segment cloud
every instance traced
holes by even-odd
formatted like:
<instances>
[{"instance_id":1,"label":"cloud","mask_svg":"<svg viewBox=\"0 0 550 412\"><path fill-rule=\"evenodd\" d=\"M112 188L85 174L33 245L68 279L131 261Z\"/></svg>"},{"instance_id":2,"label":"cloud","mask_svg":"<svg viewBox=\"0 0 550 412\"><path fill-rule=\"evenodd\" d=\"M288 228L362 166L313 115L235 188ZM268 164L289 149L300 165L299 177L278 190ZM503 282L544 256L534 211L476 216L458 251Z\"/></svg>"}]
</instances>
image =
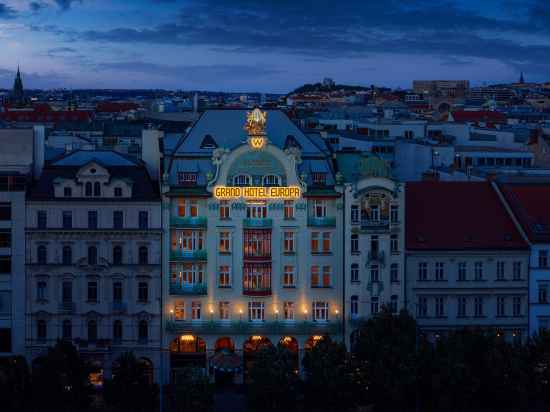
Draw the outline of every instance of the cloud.
<instances>
[{"instance_id":1,"label":"cloud","mask_svg":"<svg viewBox=\"0 0 550 412\"><path fill-rule=\"evenodd\" d=\"M0 19L10 19L15 18L17 14L13 8L9 6L4 3L0 2Z\"/></svg>"},{"instance_id":2,"label":"cloud","mask_svg":"<svg viewBox=\"0 0 550 412\"><path fill-rule=\"evenodd\" d=\"M66 83L70 76L51 71L49 72L40 73L32 72L22 72L24 87L28 89L39 88L53 88L60 87L66 84ZM15 76L15 71L0 67L0 87L11 88L13 84L13 80Z\"/></svg>"},{"instance_id":3,"label":"cloud","mask_svg":"<svg viewBox=\"0 0 550 412\"><path fill-rule=\"evenodd\" d=\"M55 2L59 8L63 10L67 10L71 8L72 4L77 2L81 3L83 1L81 0L55 0Z\"/></svg>"}]
</instances>

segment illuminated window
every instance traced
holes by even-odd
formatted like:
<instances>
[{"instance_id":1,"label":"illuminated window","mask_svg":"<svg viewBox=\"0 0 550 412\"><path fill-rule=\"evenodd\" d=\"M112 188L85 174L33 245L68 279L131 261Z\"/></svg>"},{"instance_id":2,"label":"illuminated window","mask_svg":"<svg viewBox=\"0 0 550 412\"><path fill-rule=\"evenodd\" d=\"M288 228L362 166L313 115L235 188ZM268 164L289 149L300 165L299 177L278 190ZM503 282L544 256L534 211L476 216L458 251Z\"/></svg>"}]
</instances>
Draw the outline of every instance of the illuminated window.
<instances>
[{"instance_id":1,"label":"illuminated window","mask_svg":"<svg viewBox=\"0 0 550 412\"><path fill-rule=\"evenodd\" d=\"M285 320L289 321L294 320L295 314L295 302L285 301L283 304L283 315Z\"/></svg>"},{"instance_id":2,"label":"illuminated window","mask_svg":"<svg viewBox=\"0 0 550 412\"><path fill-rule=\"evenodd\" d=\"M244 258L253 257L266 257L266 258L271 256L271 230L244 230L243 236Z\"/></svg>"},{"instance_id":3,"label":"illuminated window","mask_svg":"<svg viewBox=\"0 0 550 412\"><path fill-rule=\"evenodd\" d=\"M295 285L295 277L294 266L292 265L285 265L284 267L283 280L283 287L294 287Z\"/></svg>"},{"instance_id":4,"label":"illuminated window","mask_svg":"<svg viewBox=\"0 0 550 412\"><path fill-rule=\"evenodd\" d=\"M313 320L316 321L328 321L329 306L328 302L318 301L316 301L312 303L312 312Z\"/></svg>"},{"instance_id":5,"label":"illuminated window","mask_svg":"<svg viewBox=\"0 0 550 412\"><path fill-rule=\"evenodd\" d=\"M313 265L311 268L311 287L316 288L321 286L320 279L320 267L317 265Z\"/></svg>"},{"instance_id":6,"label":"illuminated window","mask_svg":"<svg viewBox=\"0 0 550 412\"><path fill-rule=\"evenodd\" d=\"M230 318L230 302L224 301L220 301L219 304L219 316L220 320L229 320Z\"/></svg>"},{"instance_id":7,"label":"illuminated window","mask_svg":"<svg viewBox=\"0 0 550 412\"><path fill-rule=\"evenodd\" d=\"M185 302L183 301L176 301L174 309L174 316L176 320L184 320L185 318Z\"/></svg>"},{"instance_id":8,"label":"illuminated window","mask_svg":"<svg viewBox=\"0 0 550 412\"><path fill-rule=\"evenodd\" d=\"M260 292L269 291L271 288L271 263L245 263L243 273L243 290L246 291L255 292L253 291Z\"/></svg>"},{"instance_id":9,"label":"illuminated window","mask_svg":"<svg viewBox=\"0 0 550 412\"><path fill-rule=\"evenodd\" d=\"M200 320L201 318L201 302L197 301L193 301L192 304L192 320Z\"/></svg>"},{"instance_id":10,"label":"illuminated window","mask_svg":"<svg viewBox=\"0 0 550 412\"><path fill-rule=\"evenodd\" d=\"M230 219L230 205L229 201L220 201L219 214L220 219Z\"/></svg>"},{"instance_id":11,"label":"illuminated window","mask_svg":"<svg viewBox=\"0 0 550 412\"><path fill-rule=\"evenodd\" d=\"M219 252L222 253L229 253L231 252L230 243L231 245L230 238L230 232L226 231L223 231L219 233Z\"/></svg>"},{"instance_id":12,"label":"illuminated window","mask_svg":"<svg viewBox=\"0 0 550 412\"><path fill-rule=\"evenodd\" d=\"M173 285L180 287L192 287L198 284L203 284L204 280L204 264L200 263L185 263L181 264L171 264L171 281Z\"/></svg>"},{"instance_id":13,"label":"illuminated window","mask_svg":"<svg viewBox=\"0 0 550 412\"><path fill-rule=\"evenodd\" d=\"M319 240L320 236L320 232L311 232L311 252L314 253L319 253L320 245Z\"/></svg>"},{"instance_id":14,"label":"illuminated window","mask_svg":"<svg viewBox=\"0 0 550 412\"><path fill-rule=\"evenodd\" d=\"M285 200L284 203L284 219L288 220L290 219L294 219L294 202L291 200Z\"/></svg>"},{"instance_id":15,"label":"illuminated window","mask_svg":"<svg viewBox=\"0 0 550 412\"><path fill-rule=\"evenodd\" d=\"M330 253L331 251L331 233L329 232L323 232L322 235L322 249L323 253Z\"/></svg>"},{"instance_id":16,"label":"illuminated window","mask_svg":"<svg viewBox=\"0 0 550 412\"><path fill-rule=\"evenodd\" d=\"M331 266L323 266L322 281L322 287L327 288L331 287L331 283L332 273Z\"/></svg>"},{"instance_id":17,"label":"illuminated window","mask_svg":"<svg viewBox=\"0 0 550 412\"><path fill-rule=\"evenodd\" d=\"M249 320L252 321L262 321L264 320L265 312L265 307L264 302L249 302L248 304L248 308Z\"/></svg>"},{"instance_id":18,"label":"illuminated window","mask_svg":"<svg viewBox=\"0 0 550 412\"><path fill-rule=\"evenodd\" d=\"M291 231L285 231L283 236L284 238L284 253L294 253L295 251L295 233Z\"/></svg>"},{"instance_id":19,"label":"illuminated window","mask_svg":"<svg viewBox=\"0 0 550 412\"><path fill-rule=\"evenodd\" d=\"M221 288L227 288L231 287L231 282L230 267L227 265L222 265L219 267L218 282L218 286Z\"/></svg>"}]
</instances>

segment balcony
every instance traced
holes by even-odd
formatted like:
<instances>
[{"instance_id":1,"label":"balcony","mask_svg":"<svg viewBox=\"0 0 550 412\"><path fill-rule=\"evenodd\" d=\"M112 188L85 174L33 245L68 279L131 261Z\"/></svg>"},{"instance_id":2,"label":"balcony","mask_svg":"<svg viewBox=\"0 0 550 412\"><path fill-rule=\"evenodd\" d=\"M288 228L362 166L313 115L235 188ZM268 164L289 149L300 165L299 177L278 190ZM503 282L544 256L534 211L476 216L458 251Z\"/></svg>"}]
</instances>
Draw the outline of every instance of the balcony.
<instances>
[{"instance_id":1,"label":"balcony","mask_svg":"<svg viewBox=\"0 0 550 412\"><path fill-rule=\"evenodd\" d=\"M207 295L207 285L203 283L196 284L192 285L183 285L174 283L170 283L170 295L182 296L191 295Z\"/></svg>"},{"instance_id":2,"label":"balcony","mask_svg":"<svg viewBox=\"0 0 550 412\"><path fill-rule=\"evenodd\" d=\"M261 228L268 229L272 228L272 219L245 218L243 221L243 227L246 229L259 229Z\"/></svg>"},{"instance_id":3,"label":"balcony","mask_svg":"<svg viewBox=\"0 0 550 412\"><path fill-rule=\"evenodd\" d=\"M389 229L389 219L361 219L361 230L380 231L384 231Z\"/></svg>"},{"instance_id":4,"label":"balcony","mask_svg":"<svg viewBox=\"0 0 550 412\"><path fill-rule=\"evenodd\" d=\"M269 296L272 294L271 287L265 288L244 288L243 286L243 295L250 296Z\"/></svg>"},{"instance_id":5,"label":"balcony","mask_svg":"<svg viewBox=\"0 0 550 412\"><path fill-rule=\"evenodd\" d=\"M170 222L171 226L177 228L207 228L207 217L203 216L197 216L195 217L171 217Z\"/></svg>"},{"instance_id":6,"label":"balcony","mask_svg":"<svg viewBox=\"0 0 550 412\"><path fill-rule=\"evenodd\" d=\"M372 250L368 252L367 266L368 265L372 263L379 263L383 265L385 264L385 255L383 251L376 251Z\"/></svg>"},{"instance_id":7,"label":"balcony","mask_svg":"<svg viewBox=\"0 0 550 412\"><path fill-rule=\"evenodd\" d=\"M171 320L166 322L166 330L173 333L192 333L198 335L202 334L207 335L211 334L224 336L233 334L254 335L313 335L336 334L341 333L341 320L335 320L324 322L316 322L308 320L298 320L290 322L282 321L278 321L250 322L246 320L228 321L213 320L195 321Z\"/></svg>"},{"instance_id":8,"label":"balcony","mask_svg":"<svg viewBox=\"0 0 550 412\"><path fill-rule=\"evenodd\" d=\"M127 310L127 305L125 302L115 301L117 302L112 302L111 307L112 312L115 313L125 313Z\"/></svg>"},{"instance_id":9,"label":"balcony","mask_svg":"<svg viewBox=\"0 0 550 412\"><path fill-rule=\"evenodd\" d=\"M308 219L308 226L317 227L335 227L336 225L336 218L334 217L319 217L309 216Z\"/></svg>"},{"instance_id":10,"label":"balcony","mask_svg":"<svg viewBox=\"0 0 550 412\"><path fill-rule=\"evenodd\" d=\"M59 311L65 313L74 313L76 310L76 306L74 302L63 302L59 304Z\"/></svg>"},{"instance_id":11,"label":"balcony","mask_svg":"<svg viewBox=\"0 0 550 412\"><path fill-rule=\"evenodd\" d=\"M170 261L186 261L207 260L207 254L206 250L185 251L176 251L170 251Z\"/></svg>"}]
</instances>

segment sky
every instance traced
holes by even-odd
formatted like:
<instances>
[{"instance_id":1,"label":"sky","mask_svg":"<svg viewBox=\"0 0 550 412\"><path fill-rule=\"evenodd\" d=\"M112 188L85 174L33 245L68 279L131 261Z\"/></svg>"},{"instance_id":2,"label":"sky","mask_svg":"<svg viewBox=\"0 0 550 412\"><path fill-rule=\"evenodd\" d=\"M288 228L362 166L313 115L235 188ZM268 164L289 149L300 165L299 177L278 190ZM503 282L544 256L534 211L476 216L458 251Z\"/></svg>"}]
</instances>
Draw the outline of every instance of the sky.
<instances>
[{"instance_id":1,"label":"sky","mask_svg":"<svg viewBox=\"0 0 550 412\"><path fill-rule=\"evenodd\" d=\"M11 87L15 70L20 64L25 86L31 88L153 88L220 91L285 93L305 83L313 83L331 76L337 83L410 88L414 79L468 79L475 85L515 81L523 70L526 81L550 81L550 0L199 0L0 0L0 87Z\"/></svg>"}]
</instances>

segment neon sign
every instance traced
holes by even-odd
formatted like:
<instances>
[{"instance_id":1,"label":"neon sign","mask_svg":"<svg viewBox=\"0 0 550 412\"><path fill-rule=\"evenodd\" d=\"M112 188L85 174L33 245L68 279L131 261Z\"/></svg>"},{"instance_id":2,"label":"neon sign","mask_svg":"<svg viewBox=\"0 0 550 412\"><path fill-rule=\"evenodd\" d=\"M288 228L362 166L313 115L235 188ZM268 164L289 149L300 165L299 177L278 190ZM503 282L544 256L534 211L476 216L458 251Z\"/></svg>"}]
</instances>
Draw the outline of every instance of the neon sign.
<instances>
[{"instance_id":1,"label":"neon sign","mask_svg":"<svg viewBox=\"0 0 550 412\"><path fill-rule=\"evenodd\" d=\"M218 199L224 200L237 198L252 199L299 199L301 196L301 190L298 186L278 187L241 187L219 186L214 187L214 196Z\"/></svg>"}]
</instances>

